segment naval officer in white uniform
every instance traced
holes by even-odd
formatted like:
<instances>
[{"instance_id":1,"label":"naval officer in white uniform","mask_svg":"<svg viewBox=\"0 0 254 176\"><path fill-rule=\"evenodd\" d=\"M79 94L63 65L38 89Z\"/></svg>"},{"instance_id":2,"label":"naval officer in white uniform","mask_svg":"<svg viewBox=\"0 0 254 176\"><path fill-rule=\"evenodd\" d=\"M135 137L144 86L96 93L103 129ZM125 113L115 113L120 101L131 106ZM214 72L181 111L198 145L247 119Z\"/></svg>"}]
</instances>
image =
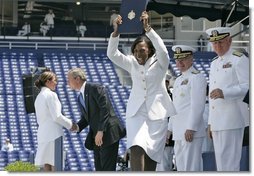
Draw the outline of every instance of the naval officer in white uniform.
<instances>
[{"instance_id":1,"label":"naval officer in white uniform","mask_svg":"<svg viewBox=\"0 0 254 176\"><path fill-rule=\"evenodd\" d=\"M209 36L209 40L212 44L214 50L218 55L211 63L210 73L209 80L210 78L209 101L209 118L208 123L210 127L211 135L213 139L217 169L219 171L239 171L240 169L241 150L244 131L244 127L249 125L248 110L247 104L242 101L249 88L249 59L244 54L234 50L231 47L232 38L230 37L231 29L228 27L209 28L206 32Z\"/></svg>"},{"instance_id":2,"label":"naval officer in white uniform","mask_svg":"<svg viewBox=\"0 0 254 176\"><path fill-rule=\"evenodd\" d=\"M129 72L131 76L133 84L129 99L127 104L126 117L127 139L127 148L130 148L130 155L131 171L155 171L157 162L160 162L162 158L164 149L167 130L167 118L175 114L175 109L166 89L165 83L165 79L169 63L169 58L167 49L159 35L154 31L148 23L148 13L143 11L141 18L143 22L144 30L146 31L145 35L138 37L134 42L131 49L133 55L125 55L118 50L119 39L118 26L123 22L120 14L114 21L114 32L111 34L107 51L108 58L117 65Z\"/></svg>"},{"instance_id":3,"label":"naval officer in white uniform","mask_svg":"<svg viewBox=\"0 0 254 176\"><path fill-rule=\"evenodd\" d=\"M74 127L71 119L69 119L61 113L62 107L60 102L55 91L57 83L57 77L53 72L49 71L44 71L35 82L36 87L40 89L40 92L36 98L34 105L35 106L35 110L38 126L37 136L38 144L35 160L35 165L39 166L43 166L44 171L53 171L56 169L54 168L55 162L54 163L55 156L55 145L54 141L59 137L63 136L63 127L70 129ZM61 148L57 150L62 150Z\"/></svg>"},{"instance_id":4,"label":"naval officer in white uniform","mask_svg":"<svg viewBox=\"0 0 254 176\"><path fill-rule=\"evenodd\" d=\"M202 145L204 138L205 134L205 127L203 118L203 114L205 106L206 98L206 92L207 82L204 75L193 67L193 54L195 49L189 46L183 45L176 45L171 48L174 52L174 57L176 60L176 66L182 73L175 81L172 93L173 95L173 102L177 112L177 114L169 119L169 123L168 128L173 134L173 140L175 141L174 150L176 159L176 163L177 171L202 171Z\"/></svg>"}]
</instances>

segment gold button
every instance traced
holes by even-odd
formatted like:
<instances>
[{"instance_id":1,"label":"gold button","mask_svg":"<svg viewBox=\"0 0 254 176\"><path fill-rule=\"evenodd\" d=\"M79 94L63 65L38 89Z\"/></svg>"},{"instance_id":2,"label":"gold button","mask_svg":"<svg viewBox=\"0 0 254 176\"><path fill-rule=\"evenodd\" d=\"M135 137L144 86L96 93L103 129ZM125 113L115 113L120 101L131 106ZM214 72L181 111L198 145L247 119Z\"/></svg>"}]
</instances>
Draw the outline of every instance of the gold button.
<instances>
[{"instance_id":1,"label":"gold button","mask_svg":"<svg viewBox=\"0 0 254 176\"><path fill-rule=\"evenodd\" d=\"M146 88L143 89L146 90Z\"/></svg>"},{"instance_id":2,"label":"gold button","mask_svg":"<svg viewBox=\"0 0 254 176\"><path fill-rule=\"evenodd\" d=\"M141 74L144 74L143 70L142 72L141 70Z\"/></svg>"},{"instance_id":3,"label":"gold button","mask_svg":"<svg viewBox=\"0 0 254 176\"><path fill-rule=\"evenodd\" d=\"M213 82L216 83L216 81Z\"/></svg>"},{"instance_id":4,"label":"gold button","mask_svg":"<svg viewBox=\"0 0 254 176\"><path fill-rule=\"evenodd\" d=\"M212 110L213 109L216 107L212 106Z\"/></svg>"}]
</instances>

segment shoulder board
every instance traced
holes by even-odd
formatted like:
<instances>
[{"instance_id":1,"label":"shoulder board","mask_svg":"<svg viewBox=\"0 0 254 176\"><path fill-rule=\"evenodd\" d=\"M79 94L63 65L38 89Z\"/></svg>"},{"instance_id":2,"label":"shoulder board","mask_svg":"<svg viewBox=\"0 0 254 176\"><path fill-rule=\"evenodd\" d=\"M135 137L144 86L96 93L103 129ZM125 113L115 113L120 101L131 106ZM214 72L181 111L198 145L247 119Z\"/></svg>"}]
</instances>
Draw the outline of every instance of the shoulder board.
<instances>
[{"instance_id":1,"label":"shoulder board","mask_svg":"<svg viewBox=\"0 0 254 176\"><path fill-rule=\"evenodd\" d=\"M216 60L219 56L217 56L213 58L212 61Z\"/></svg>"},{"instance_id":2,"label":"shoulder board","mask_svg":"<svg viewBox=\"0 0 254 176\"><path fill-rule=\"evenodd\" d=\"M180 77L181 76L183 75L181 74L179 74L176 78Z\"/></svg>"},{"instance_id":3,"label":"shoulder board","mask_svg":"<svg viewBox=\"0 0 254 176\"><path fill-rule=\"evenodd\" d=\"M235 51L234 50L233 55L240 57L244 54L238 51Z\"/></svg>"},{"instance_id":4,"label":"shoulder board","mask_svg":"<svg viewBox=\"0 0 254 176\"><path fill-rule=\"evenodd\" d=\"M201 72L197 70L195 70L190 73L195 74L199 74Z\"/></svg>"}]
</instances>

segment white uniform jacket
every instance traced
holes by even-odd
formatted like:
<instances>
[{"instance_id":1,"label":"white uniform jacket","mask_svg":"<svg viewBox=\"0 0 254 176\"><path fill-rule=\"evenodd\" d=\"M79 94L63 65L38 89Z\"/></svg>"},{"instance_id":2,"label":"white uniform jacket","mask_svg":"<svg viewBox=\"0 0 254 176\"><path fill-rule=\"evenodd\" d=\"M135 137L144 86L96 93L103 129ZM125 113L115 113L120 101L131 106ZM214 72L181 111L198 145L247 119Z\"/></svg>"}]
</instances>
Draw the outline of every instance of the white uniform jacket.
<instances>
[{"instance_id":1,"label":"white uniform jacket","mask_svg":"<svg viewBox=\"0 0 254 176\"><path fill-rule=\"evenodd\" d=\"M134 116L144 102L148 111L148 119L154 120L166 118L175 114L175 109L171 100L167 92L165 84L165 76L168 69L169 62L169 58L167 50L162 40L156 32L152 29L146 33L148 37L152 42L156 50L156 54L149 58L145 65L141 65L137 62L136 58L132 55L127 56L121 53L118 49L119 37L110 37L109 44L107 52L108 58L112 61L117 65L129 72L131 76L133 84L132 83L132 88L127 106L126 114L126 118Z\"/></svg>"},{"instance_id":2,"label":"white uniform jacket","mask_svg":"<svg viewBox=\"0 0 254 176\"><path fill-rule=\"evenodd\" d=\"M2 145L1 150L2 151L7 151L5 152L12 151L14 150L13 144L10 143L6 144L6 143Z\"/></svg>"},{"instance_id":3,"label":"white uniform jacket","mask_svg":"<svg viewBox=\"0 0 254 176\"><path fill-rule=\"evenodd\" d=\"M211 126L211 131L218 131L222 130L242 128L249 125L249 116L247 104L242 101L249 88L249 59L245 55L234 50L230 49L227 53L220 57L218 57L212 61L210 71L210 81L209 92L217 88L221 89L224 95L224 99L220 98L215 100L213 99L209 99L209 118L208 122Z\"/></svg>"},{"instance_id":4,"label":"white uniform jacket","mask_svg":"<svg viewBox=\"0 0 254 176\"><path fill-rule=\"evenodd\" d=\"M22 26L22 30L23 30L25 34L27 34L31 32L31 28L30 24L27 24Z\"/></svg>"},{"instance_id":5,"label":"white uniform jacket","mask_svg":"<svg viewBox=\"0 0 254 176\"><path fill-rule=\"evenodd\" d=\"M40 30L41 32L46 31L48 31L49 30L49 26L45 24L41 23L40 26Z\"/></svg>"},{"instance_id":6,"label":"white uniform jacket","mask_svg":"<svg viewBox=\"0 0 254 176\"><path fill-rule=\"evenodd\" d=\"M54 24L54 20L55 16L52 12L52 14L49 13L45 15L44 21L49 25L53 25Z\"/></svg>"},{"instance_id":7,"label":"white uniform jacket","mask_svg":"<svg viewBox=\"0 0 254 176\"><path fill-rule=\"evenodd\" d=\"M206 96L206 89L207 83L204 75L192 67L190 67L187 71L183 72L181 76L178 77L175 81L172 93L173 95L173 102L177 112L177 114L169 119L168 129L173 132L173 140L185 140L185 134L184 136L186 130L195 130L194 137L202 137L206 135L205 130L205 126L203 117L203 113L205 108Z\"/></svg>"},{"instance_id":8,"label":"white uniform jacket","mask_svg":"<svg viewBox=\"0 0 254 176\"><path fill-rule=\"evenodd\" d=\"M59 137L63 135L63 131L62 127L64 127L68 129L70 129L72 125L72 121L64 116L62 115L61 111L62 109L61 104L57 96L57 94L46 87L42 87L42 88L35 101L35 108L37 120L38 125L39 125L37 133L37 137L38 143L47 142L52 141Z\"/></svg>"},{"instance_id":9,"label":"white uniform jacket","mask_svg":"<svg viewBox=\"0 0 254 176\"><path fill-rule=\"evenodd\" d=\"M83 32L87 31L87 30L86 26L82 25L81 25L79 26L78 27L78 31L85 31Z\"/></svg>"}]
</instances>

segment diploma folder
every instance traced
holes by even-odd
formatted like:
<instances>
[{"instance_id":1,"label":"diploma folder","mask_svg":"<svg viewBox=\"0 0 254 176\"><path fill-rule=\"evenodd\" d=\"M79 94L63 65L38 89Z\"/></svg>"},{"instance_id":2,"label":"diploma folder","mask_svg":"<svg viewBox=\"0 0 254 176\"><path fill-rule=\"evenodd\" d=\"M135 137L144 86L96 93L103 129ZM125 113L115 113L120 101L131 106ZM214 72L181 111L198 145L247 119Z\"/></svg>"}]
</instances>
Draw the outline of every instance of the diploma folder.
<instances>
[{"instance_id":1,"label":"diploma folder","mask_svg":"<svg viewBox=\"0 0 254 176\"><path fill-rule=\"evenodd\" d=\"M122 18L122 24L120 24L118 28L118 32L121 34L139 34L143 33L143 23L140 19L142 12L146 10L146 5L147 7L148 0L122 0L121 6L120 9L120 14Z\"/></svg>"}]
</instances>

